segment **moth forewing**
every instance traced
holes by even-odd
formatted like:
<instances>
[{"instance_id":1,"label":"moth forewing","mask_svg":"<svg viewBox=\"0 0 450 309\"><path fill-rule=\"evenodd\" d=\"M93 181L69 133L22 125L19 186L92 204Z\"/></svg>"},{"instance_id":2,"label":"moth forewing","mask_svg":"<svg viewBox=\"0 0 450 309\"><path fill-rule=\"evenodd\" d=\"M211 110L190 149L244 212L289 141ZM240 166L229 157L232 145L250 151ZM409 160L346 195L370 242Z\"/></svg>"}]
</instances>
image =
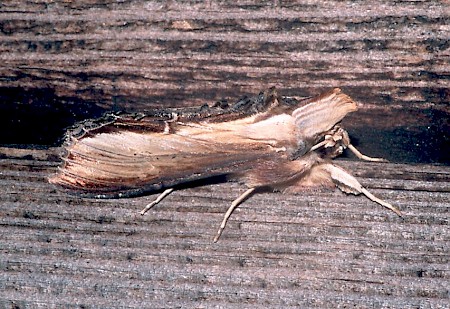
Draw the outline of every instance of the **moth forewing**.
<instances>
[{"instance_id":1,"label":"moth forewing","mask_svg":"<svg viewBox=\"0 0 450 309\"><path fill-rule=\"evenodd\" d=\"M307 188L335 185L346 193L362 194L401 215L395 207L375 197L359 184L353 176L330 162L347 147L362 159L381 160L364 156L351 145L347 133L338 124L347 114L357 110L357 104L337 88L314 98L303 100L279 96L273 88L252 98L242 99L232 106L224 108L217 104L211 107L203 106L197 109L152 111L137 115L121 115L88 122L91 126L87 129L82 125L69 133L65 148L67 153L57 175L51 177L49 181L88 195L102 197L121 197L161 190L165 191L143 210L142 214L161 201L181 184L218 175L243 182L249 189L232 203L225 215L215 240L219 238L233 210L257 189L262 187L287 193L298 193Z\"/></svg>"}]
</instances>

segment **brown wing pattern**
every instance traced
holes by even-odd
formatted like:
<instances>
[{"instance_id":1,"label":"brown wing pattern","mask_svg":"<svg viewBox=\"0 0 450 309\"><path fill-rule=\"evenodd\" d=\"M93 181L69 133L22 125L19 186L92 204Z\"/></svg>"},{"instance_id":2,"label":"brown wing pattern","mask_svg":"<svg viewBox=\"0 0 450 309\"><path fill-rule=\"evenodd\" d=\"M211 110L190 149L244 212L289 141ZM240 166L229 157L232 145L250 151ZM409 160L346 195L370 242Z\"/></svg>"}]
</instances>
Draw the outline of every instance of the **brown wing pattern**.
<instances>
[{"instance_id":1,"label":"brown wing pattern","mask_svg":"<svg viewBox=\"0 0 450 309\"><path fill-rule=\"evenodd\" d=\"M210 176L229 173L242 168L257 157L262 157L270 155L267 148L256 144L248 144L244 146L251 151L243 153L242 145L230 142L224 143L211 143L207 141L174 134L152 133L139 133L124 131L125 132L102 133L73 142L67 149L68 155L63 166L57 175L50 179L51 182L83 191L97 193L119 191L124 191L146 187L155 190L181 182L193 180Z\"/></svg>"}]
</instances>

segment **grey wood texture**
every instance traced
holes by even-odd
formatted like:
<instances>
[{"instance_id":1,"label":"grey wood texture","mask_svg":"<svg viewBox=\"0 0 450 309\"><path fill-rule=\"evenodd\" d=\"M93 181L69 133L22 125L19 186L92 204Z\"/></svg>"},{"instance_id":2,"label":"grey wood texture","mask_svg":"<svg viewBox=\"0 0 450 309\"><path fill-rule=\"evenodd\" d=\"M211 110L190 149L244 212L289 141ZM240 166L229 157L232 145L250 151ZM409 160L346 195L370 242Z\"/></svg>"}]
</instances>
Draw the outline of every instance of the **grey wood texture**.
<instances>
[{"instance_id":1,"label":"grey wood texture","mask_svg":"<svg viewBox=\"0 0 450 309\"><path fill-rule=\"evenodd\" d=\"M0 131L7 132L6 136L0 136L0 144L23 144L56 145L65 128L78 120L100 115L102 111L126 109L132 111L169 106L176 107L197 105L225 98L234 101L244 95L252 95L275 85L283 95L312 96L334 87L340 87L362 105L358 114L351 115L347 124L370 153L400 162L449 162L450 127L448 121L450 45L448 23L450 8L447 1L323 1L277 2L227 1L215 2L141 1L109 2L92 0L71 2L23 1L10 0L0 4L0 98L4 104L0 105Z\"/></svg>"},{"instance_id":2,"label":"grey wood texture","mask_svg":"<svg viewBox=\"0 0 450 309\"><path fill-rule=\"evenodd\" d=\"M127 199L103 200L83 199L61 193L46 182L46 177L55 171L54 151L13 152L9 149L2 149L5 158L0 161L0 183L4 189L0 205L1 233L0 306L6 308L101 308L212 307L241 308L294 307L421 308L448 308L449 278L449 234L450 168L441 166L343 161L338 162L355 174L373 193L400 207L405 216L401 218L363 197L351 196L332 190L306 192L302 195L258 194L248 200L235 211L219 243L212 242L224 213L233 199L243 192L244 188L234 183L219 184L175 192L145 216L139 215L139 210L156 196Z\"/></svg>"},{"instance_id":3,"label":"grey wood texture","mask_svg":"<svg viewBox=\"0 0 450 309\"><path fill-rule=\"evenodd\" d=\"M449 107L450 95L450 7L447 1L128 1L27 1L9 0L0 2L0 145L0 230L0 307L11 308L289 308L448 308L450 293L449 251L450 151ZM282 95L309 96L338 86L361 104L360 111L349 116L344 123L358 147L368 155L387 157L392 163L375 164L356 161L353 156L338 162L354 174L372 193L399 207L405 214L403 219L360 196L349 196L333 190L307 192L302 195L258 194L236 209L219 243L211 243L229 203L246 189L234 183L218 184L176 192L143 217L137 212L155 196L113 200L82 199L62 193L45 180L58 166L58 145L66 127L82 119L98 116L105 111L123 109L134 111L155 108L193 106L225 98L233 101L244 95L251 95L275 85Z\"/></svg>"}]
</instances>

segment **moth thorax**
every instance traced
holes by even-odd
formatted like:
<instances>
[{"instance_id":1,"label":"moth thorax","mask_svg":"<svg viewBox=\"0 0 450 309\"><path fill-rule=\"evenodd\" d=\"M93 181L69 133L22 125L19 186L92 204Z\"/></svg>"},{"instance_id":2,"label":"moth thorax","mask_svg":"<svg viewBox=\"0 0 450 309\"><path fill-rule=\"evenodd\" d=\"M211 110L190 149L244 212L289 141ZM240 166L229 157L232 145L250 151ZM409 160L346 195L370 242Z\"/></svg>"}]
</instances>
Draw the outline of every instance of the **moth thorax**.
<instances>
[{"instance_id":1,"label":"moth thorax","mask_svg":"<svg viewBox=\"0 0 450 309\"><path fill-rule=\"evenodd\" d=\"M304 155L311 149L312 143L304 140L303 139L299 139L298 141L297 139L297 147L288 152L288 155L291 160L294 160Z\"/></svg>"}]
</instances>

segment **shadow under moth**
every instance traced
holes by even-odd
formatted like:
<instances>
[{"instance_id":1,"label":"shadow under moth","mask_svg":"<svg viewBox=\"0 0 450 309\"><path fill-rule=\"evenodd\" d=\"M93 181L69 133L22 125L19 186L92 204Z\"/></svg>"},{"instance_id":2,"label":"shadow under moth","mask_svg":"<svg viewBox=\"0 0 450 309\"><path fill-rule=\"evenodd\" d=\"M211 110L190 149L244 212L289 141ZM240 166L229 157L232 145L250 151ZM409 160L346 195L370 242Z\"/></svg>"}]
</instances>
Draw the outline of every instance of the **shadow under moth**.
<instances>
[{"instance_id":1,"label":"shadow under moth","mask_svg":"<svg viewBox=\"0 0 450 309\"><path fill-rule=\"evenodd\" d=\"M246 97L231 106L222 101L211 106L205 105L199 108L155 110L140 114L108 114L99 119L86 121L68 131L62 165L57 174L48 179L51 183L58 184L90 197L103 198L129 197L158 191L162 193L140 213L143 214L173 191L187 184L203 179L219 176L245 184L249 188L232 203L224 217L214 241L218 240L231 214L235 208L257 190L268 190L296 194L312 188L334 186L346 193L361 194L401 216L400 211L390 204L372 195L349 173L332 162L333 158L339 155L347 148L362 160L384 161L363 155L351 144L348 134L339 124L346 115L357 110L357 104L338 88L316 97L304 99L277 95L276 89L272 88L254 97Z\"/></svg>"}]
</instances>

